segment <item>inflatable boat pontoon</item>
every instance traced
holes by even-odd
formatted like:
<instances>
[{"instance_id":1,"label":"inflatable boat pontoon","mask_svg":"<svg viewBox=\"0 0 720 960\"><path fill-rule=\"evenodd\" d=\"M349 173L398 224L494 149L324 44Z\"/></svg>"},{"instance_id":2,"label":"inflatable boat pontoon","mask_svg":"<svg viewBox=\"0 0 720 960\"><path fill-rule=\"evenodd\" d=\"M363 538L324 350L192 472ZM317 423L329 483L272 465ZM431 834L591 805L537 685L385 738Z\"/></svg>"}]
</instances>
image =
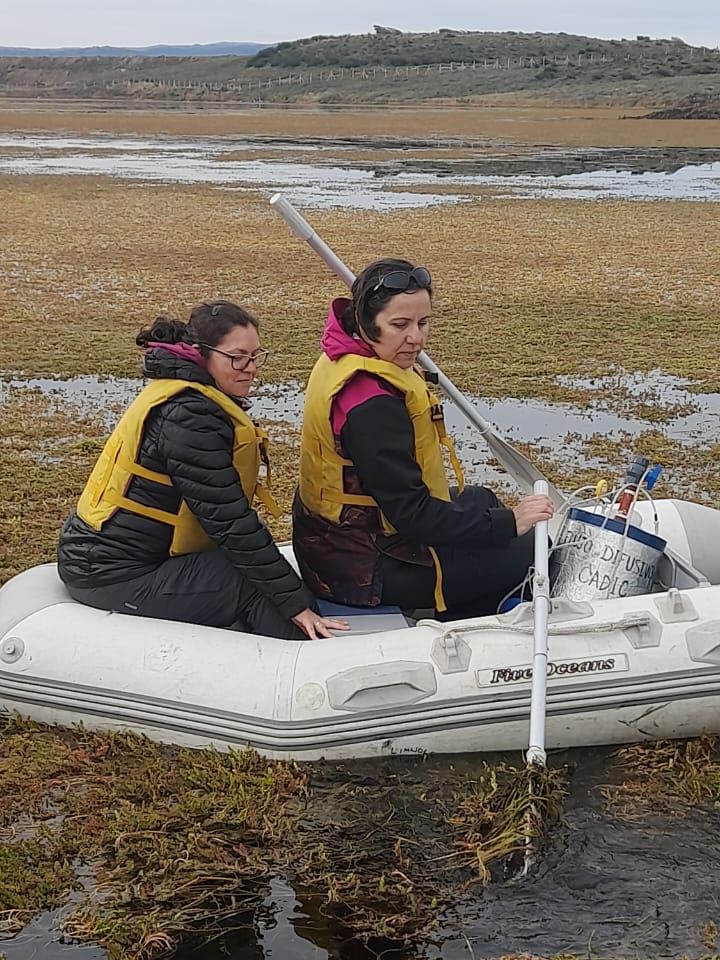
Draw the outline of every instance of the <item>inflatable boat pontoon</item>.
<instances>
[{"instance_id":1,"label":"inflatable boat pontoon","mask_svg":"<svg viewBox=\"0 0 720 960\"><path fill-rule=\"evenodd\" d=\"M431 752L516 750L527 747L533 648L533 607L525 602L506 614L450 623L424 619L410 626L399 612L352 616L352 634L310 642L292 642L225 630L99 611L72 601L50 563L19 574L0 589L0 714L17 713L50 724L82 723L92 729L130 729L164 742L225 750L249 745L268 757L306 760ZM720 511L677 499L654 503L667 550L659 563L653 593L588 601L554 597L549 618L549 660L547 687L547 747L563 747L685 737L720 731ZM651 505L644 503L637 510L649 519Z\"/></svg>"}]
</instances>

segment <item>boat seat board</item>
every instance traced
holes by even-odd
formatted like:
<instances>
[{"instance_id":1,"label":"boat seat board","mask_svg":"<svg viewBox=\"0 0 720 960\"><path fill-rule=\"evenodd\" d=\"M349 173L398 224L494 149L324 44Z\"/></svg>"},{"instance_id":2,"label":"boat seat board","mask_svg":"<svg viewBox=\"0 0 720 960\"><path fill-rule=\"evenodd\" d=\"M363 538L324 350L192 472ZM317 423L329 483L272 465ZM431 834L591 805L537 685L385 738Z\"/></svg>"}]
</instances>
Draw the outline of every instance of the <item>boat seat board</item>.
<instances>
[{"instance_id":1,"label":"boat seat board","mask_svg":"<svg viewBox=\"0 0 720 960\"><path fill-rule=\"evenodd\" d=\"M325 600L318 599L315 604L318 611L323 617L335 617L347 620L350 626L349 633L372 633L407 628L410 624L399 606L391 605L380 605L373 607L362 607L340 604Z\"/></svg>"}]
</instances>

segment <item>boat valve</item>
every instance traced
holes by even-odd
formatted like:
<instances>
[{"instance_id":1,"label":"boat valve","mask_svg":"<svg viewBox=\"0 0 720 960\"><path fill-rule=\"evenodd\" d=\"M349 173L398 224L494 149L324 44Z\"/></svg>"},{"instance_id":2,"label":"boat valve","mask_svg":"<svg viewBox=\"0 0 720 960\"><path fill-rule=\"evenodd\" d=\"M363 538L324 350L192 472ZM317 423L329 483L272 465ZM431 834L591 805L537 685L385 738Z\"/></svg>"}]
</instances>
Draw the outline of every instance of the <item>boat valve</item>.
<instances>
[{"instance_id":1,"label":"boat valve","mask_svg":"<svg viewBox=\"0 0 720 960\"><path fill-rule=\"evenodd\" d=\"M19 660L23 655L25 651L25 646L22 640L18 637L9 637L4 641L0 647L0 660L6 663L13 663Z\"/></svg>"}]
</instances>

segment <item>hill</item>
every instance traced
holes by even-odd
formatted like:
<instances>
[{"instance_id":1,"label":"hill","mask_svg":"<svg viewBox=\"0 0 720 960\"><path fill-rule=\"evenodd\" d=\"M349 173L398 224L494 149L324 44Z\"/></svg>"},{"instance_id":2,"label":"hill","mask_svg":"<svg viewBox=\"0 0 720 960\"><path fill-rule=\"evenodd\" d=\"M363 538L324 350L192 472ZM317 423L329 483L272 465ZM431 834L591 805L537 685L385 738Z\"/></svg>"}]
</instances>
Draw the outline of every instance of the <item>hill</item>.
<instances>
[{"instance_id":1,"label":"hill","mask_svg":"<svg viewBox=\"0 0 720 960\"><path fill-rule=\"evenodd\" d=\"M212 55L145 55L57 57L0 57L0 97L68 98L190 102L342 104L413 103L436 100L470 103L500 95L526 100L539 99L570 103L672 108L698 97L715 103L720 95L720 50L694 47L677 38L663 39L606 40L566 34L465 32L450 30L411 34L378 27L374 34L312 37L267 47L250 56L222 55L218 43Z\"/></svg>"},{"instance_id":2,"label":"hill","mask_svg":"<svg viewBox=\"0 0 720 960\"><path fill-rule=\"evenodd\" d=\"M0 57L116 57L139 56L151 57L170 56L202 56L206 57L227 56L250 56L265 48L269 44L251 43L218 42L210 44L159 45L137 48L106 46L47 48L10 47L0 46Z\"/></svg>"},{"instance_id":3,"label":"hill","mask_svg":"<svg viewBox=\"0 0 720 960\"><path fill-rule=\"evenodd\" d=\"M332 65L350 68L375 63L387 66L408 66L441 63L504 59L545 61L568 57L573 61L604 62L628 59L645 60L649 63L668 62L674 67L700 58L702 48L692 47L679 38L653 39L648 36L639 36L635 39L607 40L563 33L478 32L444 29L430 33L404 33L377 27L375 34L331 36L315 36L266 47L250 59L249 66L282 69L303 69Z\"/></svg>"}]
</instances>

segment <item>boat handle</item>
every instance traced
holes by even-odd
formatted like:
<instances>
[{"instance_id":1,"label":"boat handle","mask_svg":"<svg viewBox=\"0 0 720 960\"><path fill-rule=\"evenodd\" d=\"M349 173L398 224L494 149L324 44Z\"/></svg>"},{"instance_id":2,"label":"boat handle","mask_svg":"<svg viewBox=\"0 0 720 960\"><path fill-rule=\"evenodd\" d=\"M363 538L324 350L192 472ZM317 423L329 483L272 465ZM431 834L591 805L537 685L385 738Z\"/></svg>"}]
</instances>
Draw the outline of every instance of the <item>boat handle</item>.
<instances>
[{"instance_id":1,"label":"boat handle","mask_svg":"<svg viewBox=\"0 0 720 960\"><path fill-rule=\"evenodd\" d=\"M437 690L436 674L432 664L425 662L396 661L367 666L356 667L333 676L327 680L328 700L333 709L357 711L396 706L417 702L433 695Z\"/></svg>"}]
</instances>

